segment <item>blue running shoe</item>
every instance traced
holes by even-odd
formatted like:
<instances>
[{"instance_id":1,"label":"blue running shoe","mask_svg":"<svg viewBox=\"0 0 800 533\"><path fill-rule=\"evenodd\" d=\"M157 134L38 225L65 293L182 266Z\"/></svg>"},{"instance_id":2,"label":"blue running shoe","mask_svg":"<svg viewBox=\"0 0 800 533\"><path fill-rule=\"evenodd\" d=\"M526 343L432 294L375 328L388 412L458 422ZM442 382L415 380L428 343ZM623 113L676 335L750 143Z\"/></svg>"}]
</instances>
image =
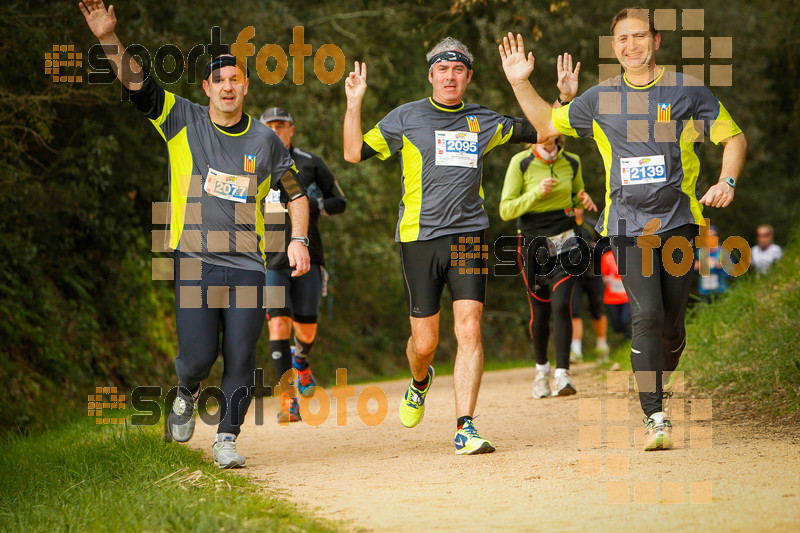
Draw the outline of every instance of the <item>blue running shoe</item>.
<instances>
[{"instance_id":1,"label":"blue running shoe","mask_svg":"<svg viewBox=\"0 0 800 533\"><path fill-rule=\"evenodd\" d=\"M292 396L290 391L286 391L281 394L279 409L277 416L279 424L284 425L293 422L299 422L301 419L299 408L296 398Z\"/></svg>"},{"instance_id":2,"label":"blue running shoe","mask_svg":"<svg viewBox=\"0 0 800 533\"><path fill-rule=\"evenodd\" d=\"M295 352L293 348L292 355L293 368L296 370L298 378L298 392L305 397L309 397L313 396L316 383L307 361L304 370L299 367L298 361L294 354Z\"/></svg>"},{"instance_id":3,"label":"blue running shoe","mask_svg":"<svg viewBox=\"0 0 800 533\"><path fill-rule=\"evenodd\" d=\"M466 455L491 453L496 450L488 440L484 439L480 436L475 428L472 420L467 420L456 432L454 440L455 448L455 453L461 455L468 454Z\"/></svg>"}]
</instances>

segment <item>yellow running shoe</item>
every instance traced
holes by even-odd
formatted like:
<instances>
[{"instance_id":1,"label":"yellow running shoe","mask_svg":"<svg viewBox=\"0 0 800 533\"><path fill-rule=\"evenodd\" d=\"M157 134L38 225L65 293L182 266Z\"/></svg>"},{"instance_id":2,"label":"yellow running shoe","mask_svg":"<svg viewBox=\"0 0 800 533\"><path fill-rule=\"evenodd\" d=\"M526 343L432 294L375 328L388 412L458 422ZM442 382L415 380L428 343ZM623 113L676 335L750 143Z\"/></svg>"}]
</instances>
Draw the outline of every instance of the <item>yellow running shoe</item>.
<instances>
[{"instance_id":1,"label":"yellow running shoe","mask_svg":"<svg viewBox=\"0 0 800 533\"><path fill-rule=\"evenodd\" d=\"M434 376L434 369L430 365L428 371L428 383L424 390L417 389L413 384L413 378L399 406L399 417L402 424L406 427L411 428L415 426L422 420L424 413L424 404L425 398L432 384Z\"/></svg>"},{"instance_id":2,"label":"yellow running shoe","mask_svg":"<svg viewBox=\"0 0 800 533\"><path fill-rule=\"evenodd\" d=\"M646 420L645 437L645 443L644 450L649 451L670 449L674 446L671 437L671 424L669 420L663 419L664 413L657 413L653 416L661 414L661 417L655 418L652 416Z\"/></svg>"},{"instance_id":3,"label":"yellow running shoe","mask_svg":"<svg viewBox=\"0 0 800 533\"><path fill-rule=\"evenodd\" d=\"M496 450L489 441L480 437L475 428L472 420L467 420L456 432L454 442L456 450L455 453L461 455L465 454L469 455L476 454L492 453Z\"/></svg>"}]
</instances>

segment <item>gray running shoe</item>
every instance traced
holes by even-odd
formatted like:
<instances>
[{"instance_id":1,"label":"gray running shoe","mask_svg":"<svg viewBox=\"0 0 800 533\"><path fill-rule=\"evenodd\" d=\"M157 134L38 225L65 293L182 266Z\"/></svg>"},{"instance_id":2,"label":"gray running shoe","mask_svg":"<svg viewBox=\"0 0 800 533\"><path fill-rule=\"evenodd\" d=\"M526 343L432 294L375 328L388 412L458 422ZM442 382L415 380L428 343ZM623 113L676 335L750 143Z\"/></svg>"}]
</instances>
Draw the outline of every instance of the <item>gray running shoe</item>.
<instances>
[{"instance_id":1,"label":"gray running shoe","mask_svg":"<svg viewBox=\"0 0 800 533\"><path fill-rule=\"evenodd\" d=\"M220 469L237 468L245 466L245 458L237 452L236 441L236 435L229 433L218 433L212 449L214 459L218 464Z\"/></svg>"},{"instance_id":2,"label":"gray running shoe","mask_svg":"<svg viewBox=\"0 0 800 533\"><path fill-rule=\"evenodd\" d=\"M576 389L568 373L555 376L553 383L553 389L552 396L567 396L576 394Z\"/></svg>"},{"instance_id":3,"label":"gray running shoe","mask_svg":"<svg viewBox=\"0 0 800 533\"><path fill-rule=\"evenodd\" d=\"M533 384L532 393L533 398L537 399L551 396L551 392L549 384L550 372L536 372L536 376Z\"/></svg>"},{"instance_id":4,"label":"gray running shoe","mask_svg":"<svg viewBox=\"0 0 800 533\"><path fill-rule=\"evenodd\" d=\"M196 409L196 401L192 396L183 394L179 389L171 411L168 416L167 427L169 434L175 441L182 442L186 442L190 440L193 434L195 426L195 422L194 413Z\"/></svg>"}]
</instances>

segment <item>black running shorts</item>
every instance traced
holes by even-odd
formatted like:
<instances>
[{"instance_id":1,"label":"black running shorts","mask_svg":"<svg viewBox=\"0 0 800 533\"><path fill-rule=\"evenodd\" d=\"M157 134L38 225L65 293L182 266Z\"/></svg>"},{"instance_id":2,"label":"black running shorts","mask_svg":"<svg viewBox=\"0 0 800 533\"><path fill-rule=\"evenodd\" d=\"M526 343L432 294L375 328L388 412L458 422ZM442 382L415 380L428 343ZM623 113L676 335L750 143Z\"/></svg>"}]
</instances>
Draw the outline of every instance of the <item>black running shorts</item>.
<instances>
[{"instance_id":1,"label":"black running shorts","mask_svg":"<svg viewBox=\"0 0 800 533\"><path fill-rule=\"evenodd\" d=\"M485 304L486 287L488 275L488 245L485 241L484 231L480 231L448 235L430 240L401 243L400 247L405 293L410 317L423 318L438 314L443 289L446 283L452 300L475 300Z\"/></svg>"},{"instance_id":2,"label":"black running shorts","mask_svg":"<svg viewBox=\"0 0 800 533\"><path fill-rule=\"evenodd\" d=\"M284 294L284 308L271 307L267 309L268 320L275 317L291 317L294 322L312 324L317 323L322 289L322 266L312 263L308 272L300 277L291 277L292 269L266 269L266 286L271 287L282 287Z\"/></svg>"}]
</instances>

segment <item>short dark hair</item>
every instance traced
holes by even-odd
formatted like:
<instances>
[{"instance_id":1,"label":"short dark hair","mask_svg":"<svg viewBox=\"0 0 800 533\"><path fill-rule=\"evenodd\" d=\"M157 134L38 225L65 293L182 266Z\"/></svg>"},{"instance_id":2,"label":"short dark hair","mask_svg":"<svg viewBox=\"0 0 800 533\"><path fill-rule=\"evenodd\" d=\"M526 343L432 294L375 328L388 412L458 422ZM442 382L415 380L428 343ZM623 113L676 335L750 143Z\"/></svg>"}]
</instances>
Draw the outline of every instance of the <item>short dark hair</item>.
<instances>
[{"instance_id":1,"label":"short dark hair","mask_svg":"<svg viewBox=\"0 0 800 533\"><path fill-rule=\"evenodd\" d=\"M636 18L642 20L647 19L650 33L654 38L658 32L654 25L653 17L652 17L647 9L639 7L630 7L623 9L614 16L611 22L611 35L613 36L616 25L623 20L630 18Z\"/></svg>"}]
</instances>

